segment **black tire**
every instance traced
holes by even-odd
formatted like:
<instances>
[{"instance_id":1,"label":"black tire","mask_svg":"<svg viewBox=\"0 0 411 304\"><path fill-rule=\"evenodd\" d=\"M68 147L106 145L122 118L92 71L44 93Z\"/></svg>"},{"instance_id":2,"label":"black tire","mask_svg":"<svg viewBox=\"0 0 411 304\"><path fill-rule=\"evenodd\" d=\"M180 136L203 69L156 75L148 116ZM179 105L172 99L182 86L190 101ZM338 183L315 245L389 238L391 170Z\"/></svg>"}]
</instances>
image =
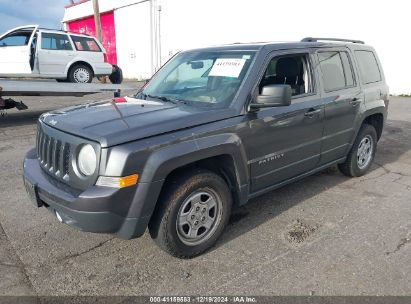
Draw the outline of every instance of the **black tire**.
<instances>
[{"instance_id":1,"label":"black tire","mask_svg":"<svg viewBox=\"0 0 411 304\"><path fill-rule=\"evenodd\" d=\"M74 64L70 69L68 75L68 80L72 83L91 83L94 77L93 72L89 66L82 64Z\"/></svg>"},{"instance_id":2,"label":"black tire","mask_svg":"<svg viewBox=\"0 0 411 304\"><path fill-rule=\"evenodd\" d=\"M352 177L358 177L364 175L368 171L371 166L376 153L377 145L377 134L375 128L371 125L367 124L363 124L360 129L357 136L355 141L349 153L345 162L339 165L339 169L344 175ZM367 139L370 141L370 149L372 149L368 154L370 155L370 159L363 163L363 166L360 166L361 161L358 160L358 150L362 141Z\"/></svg>"},{"instance_id":3,"label":"black tire","mask_svg":"<svg viewBox=\"0 0 411 304\"><path fill-rule=\"evenodd\" d=\"M173 256L181 258L192 258L202 253L213 246L222 233L230 217L232 202L231 192L226 183L220 176L210 171L204 170L197 170L183 176L175 179L166 184L157 204L157 207L149 224L149 231L151 236L160 248ZM195 244L191 244L184 240L183 224L181 229L178 228L177 216L186 213L186 218L192 220L192 226L190 223L184 224L189 226L190 232L196 221L199 225L194 231L200 232L201 228L207 229L201 226L203 219L201 212L206 212L205 215L209 215L212 210L204 211L204 209L197 210L198 204L208 205L202 201L204 191L217 195L216 202L221 201L215 205L220 205L218 208L214 209L216 220L208 231L206 230L203 236L199 235ZM194 204L189 198L200 197L200 201ZM182 207L187 205L187 201L190 207L188 211Z\"/></svg>"}]
</instances>

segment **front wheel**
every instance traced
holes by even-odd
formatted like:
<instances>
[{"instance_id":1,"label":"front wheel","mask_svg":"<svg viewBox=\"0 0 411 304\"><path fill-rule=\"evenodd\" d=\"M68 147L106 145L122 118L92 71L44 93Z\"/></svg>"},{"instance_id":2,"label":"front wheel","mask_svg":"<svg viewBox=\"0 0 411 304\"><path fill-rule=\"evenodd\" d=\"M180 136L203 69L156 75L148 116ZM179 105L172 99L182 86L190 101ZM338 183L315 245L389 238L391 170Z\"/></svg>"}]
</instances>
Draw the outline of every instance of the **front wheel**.
<instances>
[{"instance_id":1,"label":"front wheel","mask_svg":"<svg viewBox=\"0 0 411 304\"><path fill-rule=\"evenodd\" d=\"M361 128L353 145L349 153L345 162L339 165L339 168L342 173L348 176L354 177L358 177L363 175L367 172L371 165L375 156L377 145L377 134L375 129L372 125L364 124Z\"/></svg>"},{"instance_id":2,"label":"front wheel","mask_svg":"<svg viewBox=\"0 0 411 304\"><path fill-rule=\"evenodd\" d=\"M152 237L159 246L171 255L182 258L190 258L198 255L210 248L217 240L222 233L229 219L231 210L232 200L231 193L225 181L218 175L210 171L203 170L189 174L168 184L162 194L159 200L157 209L149 225L149 230Z\"/></svg>"},{"instance_id":3,"label":"front wheel","mask_svg":"<svg viewBox=\"0 0 411 304\"><path fill-rule=\"evenodd\" d=\"M83 64L77 64L70 68L70 69L68 77L69 81L73 83L91 83L93 78L93 71L87 66Z\"/></svg>"}]
</instances>

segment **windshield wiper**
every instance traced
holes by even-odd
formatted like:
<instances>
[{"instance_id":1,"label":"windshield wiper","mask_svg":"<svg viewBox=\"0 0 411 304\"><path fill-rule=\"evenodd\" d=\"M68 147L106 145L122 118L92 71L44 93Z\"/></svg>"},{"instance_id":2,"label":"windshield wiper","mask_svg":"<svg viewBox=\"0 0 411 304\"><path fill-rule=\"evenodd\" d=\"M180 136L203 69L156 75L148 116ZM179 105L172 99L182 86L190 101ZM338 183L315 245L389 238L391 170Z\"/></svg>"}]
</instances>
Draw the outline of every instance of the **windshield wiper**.
<instances>
[{"instance_id":1,"label":"windshield wiper","mask_svg":"<svg viewBox=\"0 0 411 304\"><path fill-rule=\"evenodd\" d=\"M168 97L163 96L159 96L148 94L147 97L155 99L158 99L165 102L169 102L176 103L176 100L168 98Z\"/></svg>"},{"instance_id":2,"label":"windshield wiper","mask_svg":"<svg viewBox=\"0 0 411 304\"><path fill-rule=\"evenodd\" d=\"M178 100L173 99L163 96L159 96L148 94L143 93L141 92L142 97L145 99L147 99L147 97L154 99L156 99L160 100L164 102L170 102L176 104ZM138 95L137 93L136 96Z\"/></svg>"},{"instance_id":3,"label":"windshield wiper","mask_svg":"<svg viewBox=\"0 0 411 304\"><path fill-rule=\"evenodd\" d=\"M147 98L148 97L153 99L157 99L166 102L170 102L174 104L180 103L185 104L191 103L190 102L190 101L179 99L171 98L164 96L160 96L148 94L141 92L134 94L134 96L135 98L142 99L146 100Z\"/></svg>"}]
</instances>

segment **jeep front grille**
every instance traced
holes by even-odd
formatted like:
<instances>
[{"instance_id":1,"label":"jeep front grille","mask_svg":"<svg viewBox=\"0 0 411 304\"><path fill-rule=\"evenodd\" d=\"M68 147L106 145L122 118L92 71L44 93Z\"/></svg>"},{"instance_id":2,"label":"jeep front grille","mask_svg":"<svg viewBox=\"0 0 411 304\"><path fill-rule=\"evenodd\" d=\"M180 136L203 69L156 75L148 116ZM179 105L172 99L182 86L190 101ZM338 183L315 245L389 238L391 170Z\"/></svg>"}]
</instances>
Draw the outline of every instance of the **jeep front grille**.
<instances>
[{"instance_id":1,"label":"jeep front grille","mask_svg":"<svg viewBox=\"0 0 411 304\"><path fill-rule=\"evenodd\" d=\"M43 169L50 174L54 176L67 182L69 181L70 155L70 144L57 139L50 136L43 131L41 127L39 127L37 137L37 153L40 164Z\"/></svg>"}]
</instances>

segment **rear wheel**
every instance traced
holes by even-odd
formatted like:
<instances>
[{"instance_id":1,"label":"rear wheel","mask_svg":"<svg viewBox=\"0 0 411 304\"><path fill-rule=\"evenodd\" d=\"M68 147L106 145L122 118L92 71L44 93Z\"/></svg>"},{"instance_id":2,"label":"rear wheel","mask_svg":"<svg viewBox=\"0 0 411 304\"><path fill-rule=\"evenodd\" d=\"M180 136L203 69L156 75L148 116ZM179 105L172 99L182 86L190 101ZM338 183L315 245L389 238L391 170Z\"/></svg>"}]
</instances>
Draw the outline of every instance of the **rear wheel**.
<instances>
[{"instance_id":1,"label":"rear wheel","mask_svg":"<svg viewBox=\"0 0 411 304\"><path fill-rule=\"evenodd\" d=\"M91 83L93 78L93 73L91 69L87 66L83 64L77 64L70 68L68 78L70 82L75 83Z\"/></svg>"},{"instance_id":2,"label":"rear wheel","mask_svg":"<svg viewBox=\"0 0 411 304\"><path fill-rule=\"evenodd\" d=\"M367 124L363 124L351 149L349 153L345 162L339 165L339 168L342 173L348 176L354 177L358 177L364 175L368 170L371 166L376 152L377 144L377 134L375 128L372 126Z\"/></svg>"},{"instance_id":3,"label":"rear wheel","mask_svg":"<svg viewBox=\"0 0 411 304\"><path fill-rule=\"evenodd\" d=\"M159 246L171 255L182 258L190 258L200 254L214 245L226 226L230 215L232 202L231 193L226 183L221 177L214 173L209 171L202 170L195 173L189 174L167 185L160 198L159 205L149 225L149 230L152 237Z\"/></svg>"}]
</instances>

